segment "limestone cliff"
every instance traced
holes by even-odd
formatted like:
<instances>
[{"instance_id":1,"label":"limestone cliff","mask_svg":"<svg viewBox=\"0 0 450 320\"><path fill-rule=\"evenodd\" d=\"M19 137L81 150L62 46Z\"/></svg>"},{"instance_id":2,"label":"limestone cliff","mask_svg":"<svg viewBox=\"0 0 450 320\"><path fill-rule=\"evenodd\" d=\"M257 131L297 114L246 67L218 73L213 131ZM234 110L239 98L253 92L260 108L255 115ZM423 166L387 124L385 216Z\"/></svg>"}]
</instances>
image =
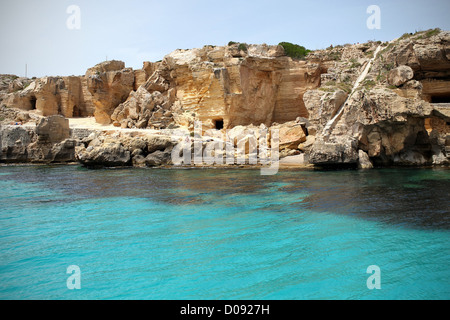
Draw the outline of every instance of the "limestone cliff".
<instances>
[{"instance_id":1,"label":"limestone cliff","mask_svg":"<svg viewBox=\"0 0 450 320\"><path fill-rule=\"evenodd\" d=\"M289 58L281 46L235 44L220 47L208 46L198 49L173 51L158 63L145 62L141 70L133 70L120 61L106 61L88 70L85 75L77 77L47 77L39 79L28 79L5 75L0 77L0 121L9 124L13 122L33 122L39 125L44 117L62 114L65 118L94 116L97 122L127 129L175 129L180 127L192 132L195 119L203 122L203 130L212 129L254 130L262 126L280 130L281 157L300 155L303 160L319 166L340 165L368 168L379 165L448 165L450 154L450 32L437 29L405 35L392 41L339 46L311 52L304 60ZM77 142L77 152L72 148L79 162L94 166L104 162L113 165L149 165L170 163L167 158L168 145L150 153L145 145L138 152L124 140L116 141L107 134L86 143L71 134ZM21 147L34 139L32 135L16 146L11 139L22 130L5 126L2 130L2 161L14 161L14 154L28 151ZM47 152L47 160L53 156Z\"/></svg>"},{"instance_id":2,"label":"limestone cliff","mask_svg":"<svg viewBox=\"0 0 450 320\"><path fill-rule=\"evenodd\" d=\"M166 56L163 61L154 65L154 72L144 84L131 94L127 101L117 108L112 117L116 126L132 128L166 128L172 123L182 126L190 126L194 119L202 121L205 128L232 128L239 125L262 124L269 126L276 122L281 123L294 120L300 116L307 118L308 114L303 101L303 94L309 89L316 88L320 85L321 63L294 60L286 56L282 47L278 46L256 45L245 46L245 50L237 44L224 47L206 46L202 49L178 50Z\"/></svg>"},{"instance_id":3,"label":"limestone cliff","mask_svg":"<svg viewBox=\"0 0 450 320\"><path fill-rule=\"evenodd\" d=\"M310 161L315 164L322 165L357 164L361 154L367 154L371 162L377 165L444 165L449 163L450 151L447 144L450 131L450 92L448 84L450 83L450 62L448 53L450 48L450 33L434 30L404 36L389 43L373 43L365 52L345 63L341 58L334 69L333 80L323 84L320 89L308 92L305 96L305 104L312 116L310 120L317 134L317 139L310 152ZM366 66L368 58L372 58L373 64L359 86L353 89L349 89L354 82L341 76L349 70L356 69L361 73ZM350 46L338 49L344 55L355 46ZM343 87L350 95L347 101L341 97ZM378 54L374 57L374 47L380 47ZM332 55L336 53L335 49L327 53Z\"/></svg>"}]
</instances>

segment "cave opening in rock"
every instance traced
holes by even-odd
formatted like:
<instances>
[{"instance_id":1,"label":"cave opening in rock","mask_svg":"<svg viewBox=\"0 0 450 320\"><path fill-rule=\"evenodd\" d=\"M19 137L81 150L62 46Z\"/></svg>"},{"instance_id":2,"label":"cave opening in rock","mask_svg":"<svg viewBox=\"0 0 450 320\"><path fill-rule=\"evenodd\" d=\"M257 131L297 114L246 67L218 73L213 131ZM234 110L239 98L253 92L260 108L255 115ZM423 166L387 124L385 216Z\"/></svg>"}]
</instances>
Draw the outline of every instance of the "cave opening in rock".
<instances>
[{"instance_id":1,"label":"cave opening in rock","mask_svg":"<svg viewBox=\"0 0 450 320\"><path fill-rule=\"evenodd\" d=\"M215 120L215 126L216 130L222 130L224 127L224 121L222 120Z\"/></svg>"},{"instance_id":2,"label":"cave opening in rock","mask_svg":"<svg viewBox=\"0 0 450 320\"><path fill-rule=\"evenodd\" d=\"M448 95L435 95L431 96L431 103L439 104L440 103L450 103L450 94L446 94Z\"/></svg>"},{"instance_id":3,"label":"cave opening in rock","mask_svg":"<svg viewBox=\"0 0 450 320\"><path fill-rule=\"evenodd\" d=\"M73 108L73 112L72 117L75 118L81 117L81 112L78 106L76 104Z\"/></svg>"},{"instance_id":4,"label":"cave opening in rock","mask_svg":"<svg viewBox=\"0 0 450 320\"><path fill-rule=\"evenodd\" d=\"M307 127L305 126L307 125L302 125L302 128L304 132L307 137L309 136L309 132Z\"/></svg>"},{"instance_id":5,"label":"cave opening in rock","mask_svg":"<svg viewBox=\"0 0 450 320\"><path fill-rule=\"evenodd\" d=\"M35 110L36 108L36 100L38 100L34 97L31 97L30 101L31 109L31 110Z\"/></svg>"}]
</instances>

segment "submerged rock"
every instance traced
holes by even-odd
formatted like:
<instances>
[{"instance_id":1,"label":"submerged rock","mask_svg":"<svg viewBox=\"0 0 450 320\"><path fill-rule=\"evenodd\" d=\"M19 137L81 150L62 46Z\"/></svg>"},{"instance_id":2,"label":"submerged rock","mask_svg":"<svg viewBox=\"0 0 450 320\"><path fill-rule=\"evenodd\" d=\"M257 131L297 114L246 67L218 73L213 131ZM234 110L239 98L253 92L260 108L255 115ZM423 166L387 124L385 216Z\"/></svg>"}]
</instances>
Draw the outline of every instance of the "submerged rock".
<instances>
[{"instance_id":1,"label":"submerged rock","mask_svg":"<svg viewBox=\"0 0 450 320\"><path fill-rule=\"evenodd\" d=\"M356 165L359 158L359 155L357 151L356 141L352 140L347 140L340 142L332 142L316 141L314 144L310 154L309 160L312 164L319 165L337 165L335 166L344 165Z\"/></svg>"},{"instance_id":2,"label":"submerged rock","mask_svg":"<svg viewBox=\"0 0 450 320\"><path fill-rule=\"evenodd\" d=\"M165 151L155 151L155 152L149 155L145 158L145 162L146 166L151 167L159 166L169 164L171 157L171 152Z\"/></svg>"},{"instance_id":3,"label":"submerged rock","mask_svg":"<svg viewBox=\"0 0 450 320\"><path fill-rule=\"evenodd\" d=\"M358 168L363 169L373 169L373 165L367 153L366 154L363 150L359 150Z\"/></svg>"}]
</instances>

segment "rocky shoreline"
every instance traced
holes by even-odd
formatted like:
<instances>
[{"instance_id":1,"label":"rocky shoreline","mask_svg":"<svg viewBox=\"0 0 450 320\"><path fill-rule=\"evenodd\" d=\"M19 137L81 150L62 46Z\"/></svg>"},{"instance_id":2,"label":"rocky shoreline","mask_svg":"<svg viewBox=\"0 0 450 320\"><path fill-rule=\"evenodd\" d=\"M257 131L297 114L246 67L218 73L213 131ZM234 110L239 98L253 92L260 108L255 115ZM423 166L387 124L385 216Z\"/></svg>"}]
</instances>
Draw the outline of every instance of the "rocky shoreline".
<instances>
[{"instance_id":1,"label":"rocky shoreline","mask_svg":"<svg viewBox=\"0 0 450 320\"><path fill-rule=\"evenodd\" d=\"M202 152L207 148L214 147L218 140L210 137L190 137L189 131L169 130L133 130L73 128L69 128L69 120L61 116L49 116L41 119L36 126L28 125L0 125L0 145L2 152L0 156L0 163L9 164L81 164L89 168L116 167L173 167L172 151L180 142L184 142L189 136L189 142L193 147L197 142L201 147ZM238 164L236 151L232 151L236 161L232 163L215 164L197 163L187 163L176 166L187 168L201 167L230 168L261 168L261 164L250 164L247 156L244 160L248 163ZM239 141L238 136L242 134L241 130L248 129L241 127L229 132L229 136L234 135L236 145ZM293 163L286 163L286 166L308 167L308 163L297 161ZM283 158L296 158L285 152ZM293 143L285 138L282 143ZM280 160L282 167L284 162ZM224 160L227 155L223 154Z\"/></svg>"},{"instance_id":2,"label":"rocky shoreline","mask_svg":"<svg viewBox=\"0 0 450 320\"><path fill-rule=\"evenodd\" d=\"M227 164L224 156L224 164L194 163L192 154L192 163L176 165L172 162L172 151L180 142L184 142L186 135L180 137L180 132L169 131L125 130L110 130L78 128L70 128L68 119L61 116L52 116L43 119L35 126L7 125L0 125L0 145L2 152L0 156L0 165L82 165L90 169L105 168L123 168L127 167L146 168L203 168L234 169L242 168L251 169L260 169L265 166L258 162L254 164L249 164L249 155L246 155L244 164L233 163ZM321 164L311 163L305 154L285 147L293 141L283 136L279 164L279 169L300 169L304 170L317 169L340 169L345 168L358 169L370 169L376 167L448 167L448 163L438 164L411 164L407 163L377 166L372 165L369 158L360 152L357 162ZM197 142L201 144L203 152L218 142L208 137L189 139L192 146ZM288 129L295 128L295 123L290 123ZM234 137L241 133L235 129ZM238 138L234 139L236 146L239 142ZM309 144L299 143L304 146ZM243 130L248 128L237 128ZM334 153L330 152L326 156Z\"/></svg>"},{"instance_id":3,"label":"rocky shoreline","mask_svg":"<svg viewBox=\"0 0 450 320\"><path fill-rule=\"evenodd\" d=\"M437 29L405 35L392 41L339 46L312 52L302 60L289 57L281 46L234 44L222 47L206 46L200 49L178 50L168 55L160 62L145 62L142 70L133 70L120 61L107 61L89 69L83 77L50 77L29 79L6 75L0 76L0 164L26 163L30 164L79 163L89 168L108 167L159 167L174 166L174 149L184 146L177 157L190 152L193 161L195 154L209 152L217 160L216 164L184 161L185 167L261 167L271 155L284 168L336 168L345 167L365 169L392 166L450 166L450 32ZM94 119L98 127L77 127L70 124L71 119ZM245 155L229 150L243 148ZM196 123L201 123L201 130L196 132Z\"/></svg>"}]
</instances>

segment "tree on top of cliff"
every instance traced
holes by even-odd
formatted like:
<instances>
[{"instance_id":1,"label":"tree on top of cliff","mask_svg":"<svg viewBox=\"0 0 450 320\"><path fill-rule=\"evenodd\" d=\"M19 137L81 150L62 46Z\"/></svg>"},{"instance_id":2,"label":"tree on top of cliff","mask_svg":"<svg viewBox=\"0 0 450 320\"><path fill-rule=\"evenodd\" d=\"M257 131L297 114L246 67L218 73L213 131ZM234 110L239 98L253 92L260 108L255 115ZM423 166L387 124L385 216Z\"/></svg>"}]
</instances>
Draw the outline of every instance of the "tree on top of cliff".
<instances>
[{"instance_id":1,"label":"tree on top of cliff","mask_svg":"<svg viewBox=\"0 0 450 320\"><path fill-rule=\"evenodd\" d=\"M283 47L286 55L294 59L302 59L306 57L311 51L302 46L294 44L287 42L282 42L278 44Z\"/></svg>"}]
</instances>

